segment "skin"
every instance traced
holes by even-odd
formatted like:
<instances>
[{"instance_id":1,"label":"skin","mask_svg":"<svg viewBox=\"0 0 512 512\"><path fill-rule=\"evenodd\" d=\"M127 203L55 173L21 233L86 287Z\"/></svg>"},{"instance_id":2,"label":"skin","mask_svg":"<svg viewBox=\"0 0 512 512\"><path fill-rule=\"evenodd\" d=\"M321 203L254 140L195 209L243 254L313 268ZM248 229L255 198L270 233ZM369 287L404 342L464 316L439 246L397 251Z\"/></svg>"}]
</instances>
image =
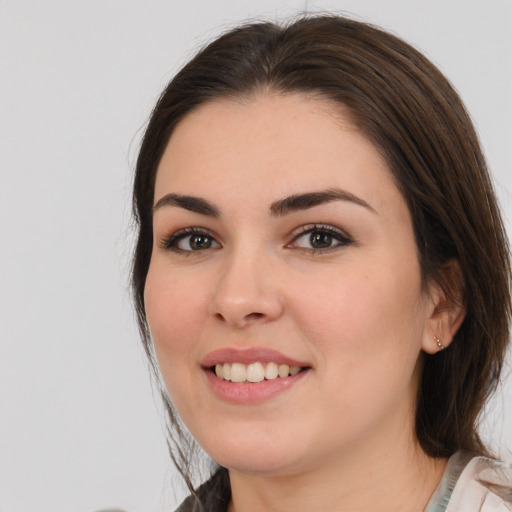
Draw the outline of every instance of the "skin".
<instances>
[{"instance_id":1,"label":"skin","mask_svg":"<svg viewBox=\"0 0 512 512\"><path fill-rule=\"evenodd\" d=\"M174 405L195 439L215 461L229 469L233 496L230 511L287 510L422 511L441 476L446 461L429 459L422 451L414 436L415 399L423 351L433 353L438 350L433 336L439 336L447 347L462 318L448 305L439 288L422 283L410 215L406 205L377 149L353 126L347 113L337 104L304 95L260 94L241 100L214 100L191 112L175 129L159 166L155 188L155 205L169 193L203 198L218 210L219 216L204 215L173 204L160 204L154 211L154 245L145 291L146 311L162 376ZM200 362L212 351L223 348L269 347L309 365L309 372L289 389L257 404L229 404L213 393ZM270 205L292 194L340 189L365 202L337 200L276 215ZM191 250L186 234L169 248L169 237L184 228L200 228L210 243ZM331 226L339 232L325 248L313 250L309 233L301 234L301 228L313 226L324 240L326 233L319 226Z\"/></svg>"}]
</instances>

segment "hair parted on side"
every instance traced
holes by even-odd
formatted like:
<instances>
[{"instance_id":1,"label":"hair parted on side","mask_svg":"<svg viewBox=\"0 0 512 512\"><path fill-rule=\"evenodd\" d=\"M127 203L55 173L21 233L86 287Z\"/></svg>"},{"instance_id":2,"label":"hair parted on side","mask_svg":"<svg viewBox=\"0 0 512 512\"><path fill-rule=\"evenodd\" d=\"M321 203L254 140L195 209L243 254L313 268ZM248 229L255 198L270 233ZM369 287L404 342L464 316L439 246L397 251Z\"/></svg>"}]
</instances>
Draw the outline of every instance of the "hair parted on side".
<instances>
[{"instance_id":1,"label":"hair parted on side","mask_svg":"<svg viewBox=\"0 0 512 512\"><path fill-rule=\"evenodd\" d=\"M210 100L231 97L240 98L266 92L274 94L305 93L332 100L350 112L353 122L380 150L408 206L411 215L424 286L437 282L450 298L450 283L443 281L442 267L450 260L458 260L463 280L465 318L450 347L434 355L424 355L416 412L416 435L424 451L434 457L449 456L459 449L466 449L482 454L488 453L477 432L479 412L498 382L509 338L510 302L510 269L508 244L494 191L474 127L457 93L437 68L419 52L399 38L371 25L335 15L305 16L284 26L267 22L250 23L230 31L206 46L174 77L160 97L150 117L137 160L133 197L133 212L138 231L132 269L132 287L141 335L149 359L157 372L144 306L144 288L152 251L152 212L155 178L160 159L176 125L192 110ZM189 485L189 444L177 445L172 450L174 461ZM166 395L162 390L171 428L177 427L178 437L185 435Z\"/></svg>"}]
</instances>

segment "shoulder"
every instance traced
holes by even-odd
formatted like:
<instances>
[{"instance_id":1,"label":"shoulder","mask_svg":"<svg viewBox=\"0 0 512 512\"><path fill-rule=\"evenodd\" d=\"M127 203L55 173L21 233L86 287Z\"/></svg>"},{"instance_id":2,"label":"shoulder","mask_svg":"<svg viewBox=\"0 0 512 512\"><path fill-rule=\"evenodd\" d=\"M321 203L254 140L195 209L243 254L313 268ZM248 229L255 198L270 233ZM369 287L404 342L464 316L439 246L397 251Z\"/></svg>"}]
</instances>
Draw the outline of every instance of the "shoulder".
<instances>
[{"instance_id":1,"label":"shoulder","mask_svg":"<svg viewBox=\"0 0 512 512\"><path fill-rule=\"evenodd\" d=\"M199 489L194 494L187 497L183 503L178 508L175 512L226 512L231 496L228 471L224 468L218 468L217 470L208 481L201 485Z\"/></svg>"},{"instance_id":2,"label":"shoulder","mask_svg":"<svg viewBox=\"0 0 512 512\"><path fill-rule=\"evenodd\" d=\"M445 512L512 512L512 465L497 461L484 457L474 457L469 460L458 478Z\"/></svg>"},{"instance_id":3,"label":"shoulder","mask_svg":"<svg viewBox=\"0 0 512 512\"><path fill-rule=\"evenodd\" d=\"M192 495L191 495L186 498L176 510L175 512L194 512L199 509L197 507L197 502Z\"/></svg>"}]
</instances>

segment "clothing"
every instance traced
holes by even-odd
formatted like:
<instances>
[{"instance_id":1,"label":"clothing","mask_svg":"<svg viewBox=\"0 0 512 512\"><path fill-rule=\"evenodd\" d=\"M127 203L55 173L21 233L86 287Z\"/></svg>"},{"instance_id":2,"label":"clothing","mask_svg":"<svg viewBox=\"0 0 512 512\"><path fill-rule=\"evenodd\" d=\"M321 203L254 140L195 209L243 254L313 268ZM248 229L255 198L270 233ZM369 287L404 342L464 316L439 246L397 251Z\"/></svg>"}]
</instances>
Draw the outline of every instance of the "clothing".
<instances>
[{"instance_id":1,"label":"clothing","mask_svg":"<svg viewBox=\"0 0 512 512\"><path fill-rule=\"evenodd\" d=\"M460 451L454 454L448 461L445 471L424 512L512 512L512 466L484 457L475 457L469 452ZM206 512L226 512L230 497L230 491L227 470L221 469L207 482L200 488L199 493L203 502L213 499L217 499L209 508L205 508ZM195 501L189 496L175 512L196 512Z\"/></svg>"},{"instance_id":2,"label":"clothing","mask_svg":"<svg viewBox=\"0 0 512 512\"><path fill-rule=\"evenodd\" d=\"M449 460L443 476L424 512L507 512L512 511L512 466L483 457L473 457L467 452L457 452Z\"/></svg>"}]
</instances>

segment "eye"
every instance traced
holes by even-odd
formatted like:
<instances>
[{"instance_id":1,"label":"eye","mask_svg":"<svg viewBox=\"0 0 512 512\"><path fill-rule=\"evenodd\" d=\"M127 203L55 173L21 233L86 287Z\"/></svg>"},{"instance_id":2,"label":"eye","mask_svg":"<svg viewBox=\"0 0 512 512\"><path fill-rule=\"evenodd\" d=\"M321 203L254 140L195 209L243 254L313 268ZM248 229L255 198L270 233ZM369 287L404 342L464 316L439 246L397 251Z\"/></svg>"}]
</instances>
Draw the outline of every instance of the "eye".
<instances>
[{"instance_id":1,"label":"eye","mask_svg":"<svg viewBox=\"0 0 512 512\"><path fill-rule=\"evenodd\" d=\"M210 233L204 230L200 230L195 228L188 228L178 231L165 240L163 244L165 248L177 252L196 252L220 248L220 245Z\"/></svg>"},{"instance_id":2,"label":"eye","mask_svg":"<svg viewBox=\"0 0 512 512\"><path fill-rule=\"evenodd\" d=\"M332 226L324 226L314 225L312 226L305 226L301 228L301 232L293 239L291 246L308 250L312 252L323 251L328 251L343 246L351 245L354 241L347 235L340 230Z\"/></svg>"}]
</instances>

